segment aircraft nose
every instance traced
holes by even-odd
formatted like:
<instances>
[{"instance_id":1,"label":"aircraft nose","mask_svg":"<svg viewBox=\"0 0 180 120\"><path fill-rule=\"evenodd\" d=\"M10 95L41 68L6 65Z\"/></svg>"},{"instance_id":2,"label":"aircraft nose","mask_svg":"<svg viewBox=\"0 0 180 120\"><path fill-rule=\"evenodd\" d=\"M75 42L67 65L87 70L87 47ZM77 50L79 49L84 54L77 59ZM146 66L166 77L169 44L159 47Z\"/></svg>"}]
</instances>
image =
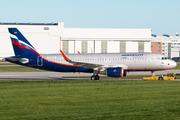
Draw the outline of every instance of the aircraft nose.
<instances>
[{"instance_id":1,"label":"aircraft nose","mask_svg":"<svg viewBox=\"0 0 180 120\"><path fill-rule=\"evenodd\" d=\"M171 68L173 68L177 66L177 63L174 61L173 60L170 64Z\"/></svg>"}]
</instances>

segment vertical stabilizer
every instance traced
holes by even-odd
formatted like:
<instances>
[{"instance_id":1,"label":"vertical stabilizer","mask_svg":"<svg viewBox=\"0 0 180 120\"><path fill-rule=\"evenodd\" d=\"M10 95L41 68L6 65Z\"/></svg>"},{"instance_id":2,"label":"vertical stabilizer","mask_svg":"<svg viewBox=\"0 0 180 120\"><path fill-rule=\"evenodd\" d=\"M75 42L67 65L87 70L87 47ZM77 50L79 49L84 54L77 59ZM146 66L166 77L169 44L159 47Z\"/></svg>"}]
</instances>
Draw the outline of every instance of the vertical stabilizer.
<instances>
[{"instance_id":1,"label":"vertical stabilizer","mask_svg":"<svg viewBox=\"0 0 180 120\"><path fill-rule=\"evenodd\" d=\"M28 41L21 33L17 28L8 28L9 32L11 35L11 40L13 47L15 55L18 56L25 54L28 55L32 55L36 54L36 55L38 54L39 55L35 49Z\"/></svg>"}]
</instances>

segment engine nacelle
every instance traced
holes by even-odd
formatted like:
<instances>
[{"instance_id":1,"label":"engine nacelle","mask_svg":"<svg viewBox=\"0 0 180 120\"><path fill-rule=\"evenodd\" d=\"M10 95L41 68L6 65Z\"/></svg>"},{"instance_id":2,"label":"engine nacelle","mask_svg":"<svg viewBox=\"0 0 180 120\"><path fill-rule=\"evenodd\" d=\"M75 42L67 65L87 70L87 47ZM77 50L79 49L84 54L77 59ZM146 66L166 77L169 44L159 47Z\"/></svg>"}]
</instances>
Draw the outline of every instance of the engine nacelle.
<instances>
[{"instance_id":1,"label":"engine nacelle","mask_svg":"<svg viewBox=\"0 0 180 120\"><path fill-rule=\"evenodd\" d=\"M103 71L100 73L108 76L111 77L122 77L126 76L126 72L124 71L123 67L116 67L114 68L107 68L106 71Z\"/></svg>"}]
</instances>

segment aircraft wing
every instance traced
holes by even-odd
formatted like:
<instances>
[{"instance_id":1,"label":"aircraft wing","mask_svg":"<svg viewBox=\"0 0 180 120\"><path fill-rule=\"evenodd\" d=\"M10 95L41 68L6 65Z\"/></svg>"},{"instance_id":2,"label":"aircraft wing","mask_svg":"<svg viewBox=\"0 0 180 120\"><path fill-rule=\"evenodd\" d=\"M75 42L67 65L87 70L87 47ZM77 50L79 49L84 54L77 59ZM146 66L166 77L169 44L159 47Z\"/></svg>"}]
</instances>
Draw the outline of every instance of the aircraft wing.
<instances>
[{"instance_id":1,"label":"aircraft wing","mask_svg":"<svg viewBox=\"0 0 180 120\"><path fill-rule=\"evenodd\" d=\"M61 49L60 51L63 57L66 61L75 65L79 65L84 67L92 69L104 67L104 65L91 63L79 62L73 61L68 58L62 51Z\"/></svg>"}]
</instances>

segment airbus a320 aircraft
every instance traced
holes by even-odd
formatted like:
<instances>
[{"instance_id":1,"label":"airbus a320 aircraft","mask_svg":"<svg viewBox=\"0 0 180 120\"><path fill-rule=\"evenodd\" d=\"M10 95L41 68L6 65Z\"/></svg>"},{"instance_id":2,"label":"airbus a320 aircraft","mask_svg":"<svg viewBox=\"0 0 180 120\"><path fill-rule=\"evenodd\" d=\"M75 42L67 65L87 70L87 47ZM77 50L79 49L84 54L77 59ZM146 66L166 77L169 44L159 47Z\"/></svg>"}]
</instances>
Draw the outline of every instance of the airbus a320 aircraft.
<instances>
[{"instance_id":1,"label":"airbus a320 aircraft","mask_svg":"<svg viewBox=\"0 0 180 120\"><path fill-rule=\"evenodd\" d=\"M13 47L15 55L11 57L5 58L5 60L14 63L30 67L42 69L51 71L66 72L80 72L93 73L93 76L91 76L91 80L99 80L99 75L97 74L103 74L112 77L124 77L128 71L151 71L164 70L174 68L177 64L164 55L155 53L105 53L77 54L68 54L68 56L65 55L62 50L60 50L61 54L39 54L35 49L20 32L17 28L8 28L9 32L11 35L11 40Z\"/></svg>"}]
</instances>

